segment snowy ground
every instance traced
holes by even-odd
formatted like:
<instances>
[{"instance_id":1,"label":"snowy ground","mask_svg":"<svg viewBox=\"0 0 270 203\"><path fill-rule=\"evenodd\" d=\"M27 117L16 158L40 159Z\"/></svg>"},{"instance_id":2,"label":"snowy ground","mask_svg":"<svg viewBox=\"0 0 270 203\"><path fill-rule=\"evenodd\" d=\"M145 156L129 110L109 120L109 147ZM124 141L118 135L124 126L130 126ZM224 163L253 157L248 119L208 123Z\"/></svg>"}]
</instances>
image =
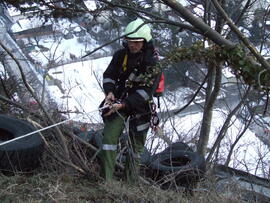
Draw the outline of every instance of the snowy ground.
<instances>
[{"instance_id":1,"label":"snowy ground","mask_svg":"<svg viewBox=\"0 0 270 203\"><path fill-rule=\"evenodd\" d=\"M49 88L52 92L53 97L54 96L58 103L60 103L63 108L67 110L85 112L90 112L96 110L101 101L104 97L101 86L102 86L102 79L101 77L106 65L110 59L110 57L99 59L92 61L79 62L58 67L50 69L49 74L53 76L54 78L62 81L62 86L65 90L63 94L57 86L49 86Z\"/></svg>"}]
</instances>

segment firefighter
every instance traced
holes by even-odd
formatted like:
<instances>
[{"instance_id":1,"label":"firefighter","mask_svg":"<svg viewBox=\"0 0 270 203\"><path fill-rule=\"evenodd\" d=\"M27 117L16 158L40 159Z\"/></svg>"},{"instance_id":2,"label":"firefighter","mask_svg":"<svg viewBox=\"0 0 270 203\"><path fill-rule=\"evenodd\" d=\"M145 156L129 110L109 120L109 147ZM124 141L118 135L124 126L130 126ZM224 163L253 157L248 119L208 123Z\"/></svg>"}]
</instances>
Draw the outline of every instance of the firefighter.
<instances>
[{"instance_id":1,"label":"firefighter","mask_svg":"<svg viewBox=\"0 0 270 203\"><path fill-rule=\"evenodd\" d=\"M149 103L152 99L153 89L158 73L154 68L157 62L157 55L154 49L150 28L147 24L140 26L144 23L142 19L136 19L128 24L125 30L125 39L123 45L125 47L115 52L111 61L107 68L103 74L103 87L106 96L100 107L106 105L110 107L103 111L102 115L104 123L102 146L100 155L101 163L101 174L107 182L112 180L115 167L118 142L128 118L129 122L129 126L128 133L131 145L129 150L131 156L127 156L125 167L125 174L128 182L137 182L138 178L139 159L143 151L147 133L150 126L150 122L151 116Z\"/></svg>"}]
</instances>

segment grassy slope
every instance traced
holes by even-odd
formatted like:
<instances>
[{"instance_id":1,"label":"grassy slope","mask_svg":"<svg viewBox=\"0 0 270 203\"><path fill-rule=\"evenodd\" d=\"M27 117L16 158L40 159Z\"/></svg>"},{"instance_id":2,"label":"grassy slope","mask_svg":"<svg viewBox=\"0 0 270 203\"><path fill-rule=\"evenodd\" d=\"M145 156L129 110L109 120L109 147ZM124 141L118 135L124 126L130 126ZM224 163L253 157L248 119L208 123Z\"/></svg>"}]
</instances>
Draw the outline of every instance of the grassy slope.
<instances>
[{"instance_id":1,"label":"grassy slope","mask_svg":"<svg viewBox=\"0 0 270 203\"><path fill-rule=\"evenodd\" d=\"M201 193L197 193L192 197L182 197L184 196L182 192L170 191L166 191L146 185L136 186L127 185L126 183L117 181L110 183L106 183L80 176L68 175L64 173L60 174L49 172L41 172L31 175L22 175L8 176L0 175L0 202L203 202L207 203L212 202L241 202L239 201L225 198L215 193L211 193L205 192Z\"/></svg>"},{"instance_id":2,"label":"grassy slope","mask_svg":"<svg viewBox=\"0 0 270 203\"><path fill-rule=\"evenodd\" d=\"M83 168L87 168L88 177L80 175L74 168L70 168L53 157L61 158L63 155L62 149L51 140L45 151L41 163L41 167L37 169L31 174L18 174L7 176L0 173L0 203L5 202L71 202L138 202L142 203L149 202L157 203L186 202L217 203L229 202L227 203L240 202L240 201L226 198L215 192L195 192L193 197L186 197L182 191L166 191L153 186L141 184L139 186L129 185L125 182L117 181L110 183L106 183L99 178L98 174L99 170L99 166L90 161L93 155L88 148L72 139L69 139L68 144L75 165Z\"/></svg>"}]
</instances>

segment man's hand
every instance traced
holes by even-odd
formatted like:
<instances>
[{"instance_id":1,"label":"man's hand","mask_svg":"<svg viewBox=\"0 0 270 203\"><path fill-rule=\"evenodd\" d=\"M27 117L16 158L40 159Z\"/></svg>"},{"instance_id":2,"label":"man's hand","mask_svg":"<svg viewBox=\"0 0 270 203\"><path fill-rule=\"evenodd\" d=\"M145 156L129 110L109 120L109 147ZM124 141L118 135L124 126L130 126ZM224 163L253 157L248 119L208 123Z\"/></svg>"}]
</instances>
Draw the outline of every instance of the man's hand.
<instances>
[{"instance_id":1,"label":"man's hand","mask_svg":"<svg viewBox=\"0 0 270 203\"><path fill-rule=\"evenodd\" d=\"M115 97L113 93L111 92L109 92L106 97L105 100L105 104L111 104L115 101Z\"/></svg>"},{"instance_id":2,"label":"man's hand","mask_svg":"<svg viewBox=\"0 0 270 203\"><path fill-rule=\"evenodd\" d=\"M116 112L117 111L121 110L119 109L124 109L125 108L125 104L123 103L114 103L116 104L112 104L109 111L103 115L105 117L110 115Z\"/></svg>"}]
</instances>

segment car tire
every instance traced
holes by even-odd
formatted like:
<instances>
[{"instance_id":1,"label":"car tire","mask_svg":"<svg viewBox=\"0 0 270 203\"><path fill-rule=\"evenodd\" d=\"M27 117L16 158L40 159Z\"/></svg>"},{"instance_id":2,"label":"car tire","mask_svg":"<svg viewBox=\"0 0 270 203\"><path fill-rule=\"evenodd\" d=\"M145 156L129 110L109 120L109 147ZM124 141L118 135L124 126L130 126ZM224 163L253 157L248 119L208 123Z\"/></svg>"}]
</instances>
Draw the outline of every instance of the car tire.
<instances>
[{"instance_id":1,"label":"car tire","mask_svg":"<svg viewBox=\"0 0 270 203\"><path fill-rule=\"evenodd\" d=\"M152 161L150 165L152 172L152 178L155 180L162 180L166 175L170 174L175 173L173 181L179 186L192 187L202 178L205 172L205 159L196 152L187 151L181 150L174 150L170 151L164 151L160 153L153 156ZM161 184L168 185L168 182L162 182Z\"/></svg>"},{"instance_id":2,"label":"car tire","mask_svg":"<svg viewBox=\"0 0 270 203\"><path fill-rule=\"evenodd\" d=\"M3 172L13 172L18 171L23 172L27 171L32 170L39 166L41 157L44 149L44 142L38 133L23 138L7 144L0 146L0 170ZM0 115L0 143L13 139L32 132L37 129L29 123L19 119L4 115Z\"/></svg>"},{"instance_id":3,"label":"car tire","mask_svg":"<svg viewBox=\"0 0 270 203\"><path fill-rule=\"evenodd\" d=\"M103 129L99 130L96 131L94 130L85 131L83 132L79 130L76 130L76 132L74 132L75 135L86 142L91 144L98 148L101 148L102 146L102 136L103 138L102 133Z\"/></svg>"},{"instance_id":4,"label":"car tire","mask_svg":"<svg viewBox=\"0 0 270 203\"><path fill-rule=\"evenodd\" d=\"M144 151L140 156L140 164L143 165L148 166L151 162L151 155L149 151L146 147L144 147Z\"/></svg>"},{"instance_id":5,"label":"car tire","mask_svg":"<svg viewBox=\"0 0 270 203\"><path fill-rule=\"evenodd\" d=\"M186 144L187 143L181 142L176 142L171 144L163 151L172 151L179 150L193 152L193 149Z\"/></svg>"}]
</instances>

